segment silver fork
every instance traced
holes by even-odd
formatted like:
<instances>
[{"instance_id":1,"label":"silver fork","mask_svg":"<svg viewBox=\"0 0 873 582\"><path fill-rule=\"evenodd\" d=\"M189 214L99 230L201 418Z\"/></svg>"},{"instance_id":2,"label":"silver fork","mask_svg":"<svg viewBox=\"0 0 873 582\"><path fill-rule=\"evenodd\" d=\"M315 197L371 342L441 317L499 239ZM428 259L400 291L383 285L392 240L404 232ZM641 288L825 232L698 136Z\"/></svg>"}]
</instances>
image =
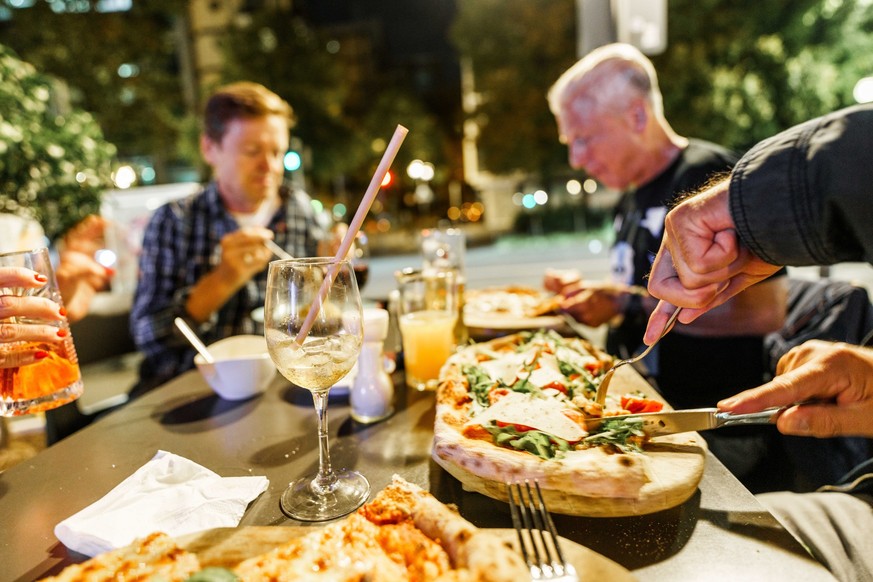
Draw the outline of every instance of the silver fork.
<instances>
[{"instance_id":1,"label":"silver fork","mask_svg":"<svg viewBox=\"0 0 873 582\"><path fill-rule=\"evenodd\" d=\"M656 344L669 332L676 321L682 309L681 307L675 310L668 320L663 331L657 340L647 347L643 352L636 356L616 362L607 372L603 377L598 385L595 400L599 404L604 404L606 397L609 384L614 374L616 369L624 365L631 364L637 362L649 354Z\"/></svg>"},{"instance_id":2,"label":"silver fork","mask_svg":"<svg viewBox=\"0 0 873 582\"><path fill-rule=\"evenodd\" d=\"M557 582L580 582L573 566L565 560L560 548L554 524L547 510L538 483L534 482L533 491L529 482L525 480L523 489L521 483L507 484L507 490L512 521L518 536L521 553L530 571L531 579L535 581L546 580Z\"/></svg>"}]
</instances>

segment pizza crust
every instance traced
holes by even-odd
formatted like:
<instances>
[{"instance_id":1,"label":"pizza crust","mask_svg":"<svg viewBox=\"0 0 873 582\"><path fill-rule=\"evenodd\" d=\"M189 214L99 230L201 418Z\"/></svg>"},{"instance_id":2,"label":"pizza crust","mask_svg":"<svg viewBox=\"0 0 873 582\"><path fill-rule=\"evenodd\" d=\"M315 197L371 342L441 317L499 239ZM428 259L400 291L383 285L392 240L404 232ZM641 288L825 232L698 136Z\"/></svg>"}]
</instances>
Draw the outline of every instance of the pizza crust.
<instances>
[{"instance_id":1,"label":"pizza crust","mask_svg":"<svg viewBox=\"0 0 873 582\"><path fill-rule=\"evenodd\" d=\"M530 573L521 556L506 537L492 531L477 528L458 514L455 508L443 504L425 490L395 475L391 484L376 495L374 499L346 518L317 529L306 528L306 533L289 539L288 528L267 527L253 528L220 528L190 535L180 543L164 534L155 533L126 547L68 567L58 577L47 579L53 582L68 581L163 580L169 582L183 582L203 567L229 568L243 582L268 580L280 582L328 580L332 582L370 580L437 582L511 582L527 579Z\"/></svg>"}]
</instances>

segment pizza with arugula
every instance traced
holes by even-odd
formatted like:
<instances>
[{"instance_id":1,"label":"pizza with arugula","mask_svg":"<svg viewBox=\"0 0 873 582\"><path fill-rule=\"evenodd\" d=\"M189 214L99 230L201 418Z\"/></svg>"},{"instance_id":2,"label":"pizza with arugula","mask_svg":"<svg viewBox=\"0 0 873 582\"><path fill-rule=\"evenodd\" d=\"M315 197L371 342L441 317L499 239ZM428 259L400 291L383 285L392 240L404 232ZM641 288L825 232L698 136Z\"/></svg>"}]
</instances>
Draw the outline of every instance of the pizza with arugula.
<instances>
[{"instance_id":1,"label":"pizza with arugula","mask_svg":"<svg viewBox=\"0 0 873 582\"><path fill-rule=\"evenodd\" d=\"M462 481L466 487L499 498L506 498L502 484L523 479L535 479L560 502L552 510L585 515L621 515L647 512L649 496L661 495L666 487L670 503L689 497L702 475L702 441L696 433L672 436L648 443L639 419L617 418L589 427L589 420L660 410L665 404L648 384L634 372L616 375L604 406L595 402L596 387L614 359L588 342L578 338L565 338L550 330L520 333L462 348L443 367L437 397L433 456L436 462ZM688 451L693 459L664 457L663 447L678 443L694 445ZM680 472L672 477L659 474L678 467Z\"/></svg>"}]
</instances>

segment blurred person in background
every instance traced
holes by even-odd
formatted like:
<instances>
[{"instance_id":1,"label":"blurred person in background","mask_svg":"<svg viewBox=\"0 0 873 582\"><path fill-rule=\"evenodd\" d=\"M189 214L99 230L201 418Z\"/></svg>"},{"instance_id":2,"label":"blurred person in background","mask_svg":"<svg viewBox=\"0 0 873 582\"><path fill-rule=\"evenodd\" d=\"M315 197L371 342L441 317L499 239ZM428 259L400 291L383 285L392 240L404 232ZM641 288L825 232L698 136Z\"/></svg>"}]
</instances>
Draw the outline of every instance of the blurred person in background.
<instances>
[{"instance_id":1,"label":"blurred person in background","mask_svg":"<svg viewBox=\"0 0 873 582\"><path fill-rule=\"evenodd\" d=\"M197 195L163 205L153 215L145 231L139 265L139 277L131 315L131 331L136 346L144 354L139 381L129 393L135 398L193 367L194 350L174 325L175 317L183 317L207 345L234 334L263 334L262 322L253 320L252 311L264 305L268 264L274 257L264 242L271 239L295 257L335 254L344 231L341 227L330 234L319 224L307 194L284 183L284 157L289 148L290 132L294 119L292 107L275 93L256 83L240 82L219 88L206 102L200 146L203 158L212 169L213 180Z\"/></svg>"},{"instance_id":2,"label":"blurred person in background","mask_svg":"<svg viewBox=\"0 0 873 582\"><path fill-rule=\"evenodd\" d=\"M663 301L653 313L645 337L647 344L655 341L674 308L670 304L685 307L678 319L690 322L785 266L828 265L844 262L873 261L873 166L870 162L870 148L873 143L873 104L840 110L789 129L756 145L740 160L729 178L684 201L667 216L663 244L654 262L648 290ZM718 402L720 409L744 414L772 407L787 407L777 420L777 428L784 434L827 438L839 435L873 438L873 348L814 340L795 347L780 359L774 380ZM812 493L775 492L757 497L840 581L873 581L873 554L869 535L873 528L873 459L867 458L835 483Z\"/></svg>"},{"instance_id":3,"label":"blurred person in background","mask_svg":"<svg viewBox=\"0 0 873 582\"><path fill-rule=\"evenodd\" d=\"M560 140L567 145L571 167L581 169L607 187L624 192L614 218L615 240L610 253L611 279L607 281L586 281L577 273L546 271L545 288L565 296L561 307L581 323L592 326L609 324L606 349L623 359L640 352L647 317L656 304L643 287L662 237L664 218L671 203L731 169L737 158L733 153L718 145L677 135L665 118L656 72L650 60L633 46L619 43L597 48L567 70L549 90L548 100L558 126ZM781 275L760 283L691 325L676 326L656 347L643 363L657 388L674 408L708 407L738 389L759 385L765 380L770 366L764 352L764 336L782 326L786 314L787 276ZM776 458L790 470L769 426L704 434L714 453L750 488L779 487L770 466Z\"/></svg>"},{"instance_id":4,"label":"blurred person in background","mask_svg":"<svg viewBox=\"0 0 873 582\"><path fill-rule=\"evenodd\" d=\"M60 291L63 298L67 318L72 323L85 317L96 294L107 288L114 273L113 269L101 265L95 258L97 251L105 247L104 234L106 223L104 219L95 215L89 215L70 229L56 245L57 259L54 269ZM0 253L28 250L47 246L48 242L41 226L34 220L11 214L0 214Z\"/></svg>"}]
</instances>

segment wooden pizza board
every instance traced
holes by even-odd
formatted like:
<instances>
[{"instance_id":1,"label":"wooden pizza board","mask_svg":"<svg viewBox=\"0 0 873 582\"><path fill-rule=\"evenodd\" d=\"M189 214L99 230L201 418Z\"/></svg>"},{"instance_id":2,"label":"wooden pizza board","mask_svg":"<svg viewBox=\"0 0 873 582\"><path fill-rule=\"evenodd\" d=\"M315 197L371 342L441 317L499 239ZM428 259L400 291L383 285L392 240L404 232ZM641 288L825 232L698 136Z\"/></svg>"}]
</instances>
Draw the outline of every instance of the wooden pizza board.
<instances>
[{"instance_id":1,"label":"wooden pizza board","mask_svg":"<svg viewBox=\"0 0 873 582\"><path fill-rule=\"evenodd\" d=\"M703 438L697 433L684 433L654 438L645 449L649 461L649 482L643 485L637 498L579 496L553 489L541 489L550 512L571 515L598 517L620 517L647 514L675 507L690 498L696 490L703 475L707 447ZM434 461L460 481L465 490L477 492L502 501L508 501L505 483L480 477L467 469L433 454ZM665 410L672 410L657 391L649 384L630 366L623 366L617 369L610 385L610 394L615 396L635 392L642 392L649 398L663 402Z\"/></svg>"},{"instance_id":2,"label":"wooden pizza board","mask_svg":"<svg viewBox=\"0 0 873 582\"><path fill-rule=\"evenodd\" d=\"M197 555L202 567L220 567L231 568L246 559L265 553L282 544L315 531L314 527L290 526L285 527L271 526L245 526L234 528L217 528L181 537L177 541L182 548ZM567 539L560 538L562 552L578 571L581 582L609 580L615 582L628 582L637 580L630 572L618 564L593 551ZM513 529L491 529L490 531L509 541L517 548L517 535Z\"/></svg>"}]
</instances>

